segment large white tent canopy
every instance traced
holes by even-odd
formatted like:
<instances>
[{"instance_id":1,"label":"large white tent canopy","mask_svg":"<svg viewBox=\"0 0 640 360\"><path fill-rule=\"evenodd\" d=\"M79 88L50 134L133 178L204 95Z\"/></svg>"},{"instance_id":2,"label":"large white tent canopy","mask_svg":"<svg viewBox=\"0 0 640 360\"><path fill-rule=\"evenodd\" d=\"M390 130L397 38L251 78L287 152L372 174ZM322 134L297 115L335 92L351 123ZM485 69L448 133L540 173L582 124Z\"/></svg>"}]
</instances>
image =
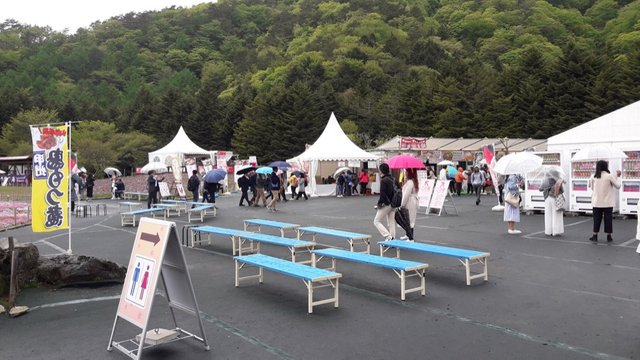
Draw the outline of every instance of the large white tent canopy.
<instances>
[{"instance_id":1,"label":"large white tent canopy","mask_svg":"<svg viewBox=\"0 0 640 360\"><path fill-rule=\"evenodd\" d=\"M624 150L625 148L636 149L640 143L640 101L634 103L602 116L549 138L547 144L548 151L576 150L596 144L606 144L615 146Z\"/></svg>"},{"instance_id":2,"label":"large white tent canopy","mask_svg":"<svg viewBox=\"0 0 640 360\"><path fill-rule=\"evenodd\" d=\"M287 160L287 162L294 164L296 168L305 170L309 176L309 181L308 192L312 195L318 195L318 189L315 178L318 170L318 163L321 161L364 161L377 160L378 156L363 150L351 141L341 128L333 112L325 128L320 136L308 149L301 154L293 158Z\"/></svg>"},{"instance_id":3,"label":"large white tent canopy","mask_svg":"<svg viewBox=\"0 0 640 360\"><path fill-rule=\"evenodd\" d=\"M187 135L182 126L181 126L173 140L162 148L148 154L149 156L149 163L158 162L164 163L165 165L172 166L173 164L173 160L177 160L180 166L183 164L185 155L190 155L211 156L211 152L204 149L195 144Z\"/></svg>"}]
</instances>

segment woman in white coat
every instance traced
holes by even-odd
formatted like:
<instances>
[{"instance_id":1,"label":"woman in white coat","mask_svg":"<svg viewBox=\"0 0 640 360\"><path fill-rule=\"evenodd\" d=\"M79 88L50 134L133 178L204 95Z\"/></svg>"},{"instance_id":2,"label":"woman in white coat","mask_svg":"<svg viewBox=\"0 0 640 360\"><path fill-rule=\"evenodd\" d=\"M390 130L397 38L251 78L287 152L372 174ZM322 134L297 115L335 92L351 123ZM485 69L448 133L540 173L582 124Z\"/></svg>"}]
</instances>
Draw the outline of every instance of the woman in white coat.
<instances>
[{"instance_id":1,"label":"woman in white coat","mask_svg":"<svg viewBox=\"0 0 640 360\"><path fill-rule=\"evenodd\" d=\"M406 173L405 182L402 189L402 198L401 207L405 208L408 210L411 229L411 236L405 236L401 239L406 239L413 240L413 235L417 213L418 207L418 193L419 187L417 177L417 173L416 169L406 169Z\"/></svg>"}]
</instances>

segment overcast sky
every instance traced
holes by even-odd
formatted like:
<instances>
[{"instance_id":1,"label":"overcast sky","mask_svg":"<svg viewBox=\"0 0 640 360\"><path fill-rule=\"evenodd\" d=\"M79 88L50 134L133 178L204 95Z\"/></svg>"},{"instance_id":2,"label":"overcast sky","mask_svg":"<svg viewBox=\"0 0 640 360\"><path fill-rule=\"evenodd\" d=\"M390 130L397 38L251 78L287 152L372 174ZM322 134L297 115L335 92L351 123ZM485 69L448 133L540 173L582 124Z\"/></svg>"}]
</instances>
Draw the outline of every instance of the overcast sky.
<instances>
[{"instance_id":1,"label":"overcast sky","mask_svg":"<svg viewBox=\"0 0 640 360\"><path fill-rule=\"evenodd\" d=\"M67 28L70 34L75 33L78 28L82 27L86 28L92 23L99 20L105 20L111 17L132 12L140 12L152 10L159 10L172 6L187 7L206 2L215 2L206 0L83 0L2 0L0 7L0 22L9 19L14 19L21 23L42 26L50 26L53 30L62 31Z\"/></svg>"}]
</instances>

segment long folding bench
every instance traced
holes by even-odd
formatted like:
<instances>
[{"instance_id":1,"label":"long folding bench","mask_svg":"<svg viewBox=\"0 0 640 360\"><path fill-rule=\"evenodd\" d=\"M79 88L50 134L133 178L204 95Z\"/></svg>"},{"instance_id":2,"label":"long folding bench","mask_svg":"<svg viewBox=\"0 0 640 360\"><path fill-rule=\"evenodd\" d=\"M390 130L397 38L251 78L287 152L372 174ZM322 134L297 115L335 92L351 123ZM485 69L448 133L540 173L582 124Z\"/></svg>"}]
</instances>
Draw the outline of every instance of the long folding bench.
<instances>
[{"instance_id":1,"label":"long folding bench","mask_svg":"<svg viewBox=\"0 0 640 360\"><path fill-rule=\"evenodd\" d=\"M472 250L434 245L422 243L398 240L390 240L388 241L379 242L381 257L388 249L396 249L396 258L400 258L400 250L402 249L445 256L453 257L459 260L465 268L466 276L466 284L470 285L472 279L483 277L485 281L488 281L488 272L487 261L491 253ZM483 268L483 272L472 275L470 267L475 264L480 264Z\"/></svg>"},{"instance_id":2,"label":"long folding bench","mask_svg":"<svg viewBox=\"0 0 640 360\"><path fill-rule=\"evenodd\" d=\"M201 222L204 222L205 215L209 215L213 214L214 218L216 213L215 209L213 205L200 205L186 210L188 215L188 221L190 224L192 220L192 216L196 215L200 218Z\"/></svg>"},{"instance_id":3,"label":"long folding bench","mask_svg":"<svg viewBox=\"0 0 640 360\"><path fill-rule=\"evenodd\" d=\"M154 218L156 218L156 215L162 214L162 218L166 220L165 213L164 209L158 208L152 208L148 209L144 209L134 210L126 212L120 214L121 216L121 222L122 226L129 225L136 226L136 218L138 218L151 215Z\"/></svg>"},{"instance_id":4,"label":"long folding bench","mask_svg":"<svg viewBox=\"0 0 640 360\"><path fill-rule=\"evenodd\" d=\"M162 203L153 204L154 207L163 209L166 213L166 217L170 217L172 215L180 216L181 212L181 210L180 205L176 204Z\"/></svg>"},{"instance_id":5,"label":"long folding bench","mask_svg":"<svg viewBox=\"0 0 640 360\"><path fill-rule=\"evenodd\" d=\"M317 227L299 227L298 230L298 240L304 235L312 235L312 241L316 242L316 235L324 235L336 237L346 239L349 245L350 251L354 251L354 243L358 243L357 245L366 245L366 253L370 253L370 243L371 235L350 232L346 231Z\"/></svg>"},{"instance_id":6,"label":"long folding bench","mask_svg":"<svg viewBox=\"0 0 640 360\"><path fill-rule=\"evenodd\" d=\"M242 255L243 251L260 253L260 244L262 243L279 246L287 247L291 254L291 262L296 262L296 256L298 253L305 252L311 254L311 251L314 250L316 244L313 242L299 240L258 233L245 233L237 235L238 241L238 255ZM307 261L301 261L298 263L311 263L310 259ZM248 243L248 247L244 245Z\"/></svg>"},{"instance_id":7,"label":"long folding bench","mask_svg":"<svg viewBox=\"0 0 640 360\"><path fill-rule=\"evenodd\" d=\"M285 237L285 231L290 230L297 231L300 225L270 220L260 219L248 219L244 221L244 229L247 230L253 226L257 227L257 232L261 232L261 226L276 228L280 230L282 237Z\"/></svg>"},{"instance_id":8,"label":"long folding bench","mask_svg":"<svg viewBox=\"0 0 640 360\"><path fill-rule=\"evenodd\" d=\"M425 276L425 272L428 267L428 264L393 258L388 258L380 256L332 248L317 250L312 251L312 265L317 266L318 262L324 257L331 258L332 262L332 267L328 269L336 272L336 259L344 260L376 266L393 270L396 275L400 278L401 288L401 300L406 300L406 294L419 291L423 297L426 293ZM418 277L420 285L413 288L407 289L406 286L407 279L411 277Z\"/></svg>"},{"instance_id":9,"label":"long folding bench","mask_svg":"<svg viewBox=\"0 0 640 360\"><path fill-rule=\"evenodd\" d=\"M188 228L191 233L190 240L190 247L194 247L196 243L199 245L204 243L211 244L211 235L219 235L226 236L230 237L232 244L232 249L234 256L237 252L236 244L237 236L247 233L245 231L241 230L226 228L210 226L200 226ZM207 239L205 240L202 239L202 234L207 234Z\"/></svg>"},{"instance_id":10,"label":"long folding bench","mask_svg":"<svg viewBox=\"0 0 640 360\"><path fill-rule=\"evenodd\" d=\"M142 192L137 192L125 191L123 194L123 198L126 199L132 199L136 196L139 202L141 200L143 196L148 196L148 193Z\"/></svg>"},{"instance_id":11,"label":"long folding bench","mask_svg":"<svg viewBox=\"0 0 640 360\"><path fill-rule=\"evenodd\" d=\"M215 217L216 215L217 217L217 208L214 203L202 202L194 202L190 201L192 202L188 202L188 204L193 205L197 207L203 206L207 207L204 211L204 217L211 216Z\"/></svg>"},{"instance_id":12,"label":"long folding bench","mask_svg":"<svg viewBox=\"0 0 640 360\"><path fill-rule=\"evenodd\" d=\"M334 303L334 308L339 308L339 280L342 275L338 273L276 258L261 254L255 254L251 255L239 256L234 257L235 261L235 286L239 288L240 280L258 278L261 285L264 279L263 274L264 269L301 279L307 287L308 301L308 313L311 314L314 306L329 303ZM320 288L329 286L333 287L333 297L320 300L314 300L314 291ZM259 269L257 274L240 276L240 271L248 265L253 266Z\"/></svg>"}]
</instances>

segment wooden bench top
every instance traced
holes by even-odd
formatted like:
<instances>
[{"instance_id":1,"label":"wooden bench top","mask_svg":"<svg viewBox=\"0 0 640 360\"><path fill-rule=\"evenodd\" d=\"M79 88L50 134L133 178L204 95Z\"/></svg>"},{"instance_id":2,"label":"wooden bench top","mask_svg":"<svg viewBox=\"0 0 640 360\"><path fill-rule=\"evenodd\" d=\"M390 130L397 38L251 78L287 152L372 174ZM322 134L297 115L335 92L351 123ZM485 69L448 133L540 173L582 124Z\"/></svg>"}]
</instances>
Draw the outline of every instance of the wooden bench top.
<instances>
[{"instance_id":1,"label":"wooden bench top","mask_svg":"<svg viewBox=\"0 0 640 360\"><path fill-rule=\"evenodd\" d=\"M313 246L316 244L313 242L287 238L271 235L259 233L244 233L239 236L240 238L262 242L277 245L291 247L306 247Z\"/></svg>"},{"instance_id":2,"label":"wooden bench top","mask_svg":"<svg viewBox=\"0 0 640 360\"><path fill-rule=\"evenodd\" d=\"M313 282L332 279L340 278L342 275L338 273L293 262L261 254L252 254L254 255L238 256L234 257L235 260L248 264L264 268L276 272Z\"/></svg>"},{"instance_id":3,"label":"wooden bench top","mask_svg":"<svg viewBox=\"0 0 640 360\"><path fill-rule=\"evenodd\" d=\"M288 228L296 228L300 226L301 225L295 224L282 222L270 220L262 219L246 219L248 220L244 220L245 224L261 225L270 227L281 228L285 229Z\"/></svg>"},{"instance_id":4,"label":"wooden bench top","mask_svg":"<svg viewBox=\"0 0 640 360\"><path fill-rule=\"evenodd\" d=\"M311 226L313 227L302 227L298 228L298 231L303 232L319 234L328 235L342 238L353 239L362 239L371 238L371 235L364 234L345 231Z\"/></svg>"},{"instance_id":5,"label":"wooden bench top","mask_svg":"<svg viewBox=\"0 0 640 360\"><path fill-rule=\"evenodd\" d=\"M465 259L474 259L488 257L491 253L472 250L450 247L414 242L399 240L390 240L388 241L383 241L378 243L379 245L394 248L396 248L436 254Z\"/></svg>"},{"instance_id":6,"label":"wooden bench top","mask_svg":"<svg viewBox=\"0 0 640 360\"><path fill-rule=\"evenodd\" d=\"M361 263L397 270L409 271L427 268L428 264L394 258L388 258L380 256L363 253L354 252L340 249L328 248L330 249L315 250L312 252L316 255L351 261Z\"/></svg>"}]
</instances>

